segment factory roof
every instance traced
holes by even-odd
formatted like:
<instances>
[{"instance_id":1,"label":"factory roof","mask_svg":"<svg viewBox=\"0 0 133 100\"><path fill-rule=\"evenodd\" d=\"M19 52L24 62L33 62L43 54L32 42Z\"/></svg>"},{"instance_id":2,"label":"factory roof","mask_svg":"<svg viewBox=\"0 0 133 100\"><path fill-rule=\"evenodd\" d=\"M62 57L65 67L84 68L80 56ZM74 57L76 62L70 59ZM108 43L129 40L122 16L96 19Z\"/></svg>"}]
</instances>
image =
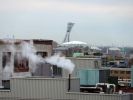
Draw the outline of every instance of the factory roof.
<instances>
[{"instance_id":1,"label":"factory roof","mask_svg":"<svg viewBox=\"0 0 133 100\"><path fill-rule=\"evenodd\" d=\"M101 58L97 58L99 57L95 58L90 57L92 58L86 57L88 58L84 57L69 57L67 58L75 59L88 60L101 60Z\"/></svg>"},{"instance_id":2,"label":"factory roof","mask_svg":"<svg viewBox=\"0 0 133 100\"><path fill-rule=\"evenodd\" d=\"M45 40L41 39L28 39L30 40L26 39L0 39L0 44L9 44L13 43L18 44L23 41L25 41L30 42L31 40L36 44L41 44L52 45L54 41L56 43L55 41L51 40L47 40L43 39Z\"/></svg>"}]
</instances>

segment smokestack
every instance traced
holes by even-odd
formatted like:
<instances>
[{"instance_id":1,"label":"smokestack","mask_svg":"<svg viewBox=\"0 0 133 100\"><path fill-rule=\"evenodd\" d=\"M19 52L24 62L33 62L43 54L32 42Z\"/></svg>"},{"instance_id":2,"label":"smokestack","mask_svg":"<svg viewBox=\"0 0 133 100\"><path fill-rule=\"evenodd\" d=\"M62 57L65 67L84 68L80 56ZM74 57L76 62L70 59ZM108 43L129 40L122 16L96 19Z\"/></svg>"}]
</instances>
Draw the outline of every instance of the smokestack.
<instances>
[{"instance_id":1,"label":"smokestack","mask_svg":"<svg viewBox=\"0 0 133 100\"><path fill-rule=\"evenodd\" d=\"M68 93L70 91L71 87L71 74L69 74L68 83Z\"/></svg>"}]
</instances>

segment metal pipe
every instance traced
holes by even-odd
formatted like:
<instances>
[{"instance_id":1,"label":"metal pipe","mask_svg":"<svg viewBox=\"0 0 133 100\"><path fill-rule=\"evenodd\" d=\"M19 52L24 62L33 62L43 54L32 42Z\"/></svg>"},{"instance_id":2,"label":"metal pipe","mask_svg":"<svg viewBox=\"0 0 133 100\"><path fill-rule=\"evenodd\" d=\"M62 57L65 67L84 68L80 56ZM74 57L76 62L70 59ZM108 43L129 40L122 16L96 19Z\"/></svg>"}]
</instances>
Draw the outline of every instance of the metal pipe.
<instances>
[{"instance_id":1,"label":"metal pipe","mask_svg":"<svg viewBox=\"0 0 133 100\"><path fill-rule=\"evenodd\" d=\"M68 83L68 93L70 91L71 87L71 74L69 74Z\"/></svg>"}]
</instances>

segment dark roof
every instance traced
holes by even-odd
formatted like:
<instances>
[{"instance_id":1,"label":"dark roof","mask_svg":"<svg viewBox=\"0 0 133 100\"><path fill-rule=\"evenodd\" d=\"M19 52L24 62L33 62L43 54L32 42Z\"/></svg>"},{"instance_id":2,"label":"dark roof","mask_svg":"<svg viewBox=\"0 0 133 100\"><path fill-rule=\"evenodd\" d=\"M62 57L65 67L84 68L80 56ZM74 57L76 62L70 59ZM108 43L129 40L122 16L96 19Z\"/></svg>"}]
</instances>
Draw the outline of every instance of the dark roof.
<instances>
[{"instance_id":1,"label":"dark roof","mask_svg":"<svg viewBox=\"0 0 133 100\"><path fill-rule=\"evenodd\" d=\"M57 45L57 43L56 42L52 40L48 40L38 39L32 39L34 44L39 44L52 45ZM29 39L30 40L26 39L28 40L24 39L14 39L14 43L16 44L20 44L22 41L26 41L29 42L31 40ZM8 40L0 39L0 44L11 44L12 42L12 40Z\"/></svg>"}]
</instances>

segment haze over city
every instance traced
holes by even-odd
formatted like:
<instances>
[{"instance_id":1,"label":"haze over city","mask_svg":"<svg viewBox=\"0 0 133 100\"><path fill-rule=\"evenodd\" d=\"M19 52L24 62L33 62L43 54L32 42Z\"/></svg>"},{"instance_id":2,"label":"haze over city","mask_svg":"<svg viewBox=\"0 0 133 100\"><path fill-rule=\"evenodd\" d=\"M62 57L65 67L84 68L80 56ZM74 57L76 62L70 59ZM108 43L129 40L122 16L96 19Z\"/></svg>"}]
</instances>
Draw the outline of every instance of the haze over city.
<instances>
[{"instance_id":1,"label":"haze over city","mask_svg":"<svg viewBox=\"0 0 133 100\"><path fill-rule=\"evenodd\" d=\"M131 0L113 0L109 1L103 0L92 0L94 1L88 0L0 0L0 37L3 38L3 35L7 34L14 35L15 38L26 39L36 38L39 39L51 39L56 41L60 43L62 42L64 38L66 33L67 23L70 22L76 23L75 24L71 32L70 40L77 40L85 42L91 45L104 45L125 46L133 46L132 37L133 39L133 1Z\"/></svg>"}]
</instances>

